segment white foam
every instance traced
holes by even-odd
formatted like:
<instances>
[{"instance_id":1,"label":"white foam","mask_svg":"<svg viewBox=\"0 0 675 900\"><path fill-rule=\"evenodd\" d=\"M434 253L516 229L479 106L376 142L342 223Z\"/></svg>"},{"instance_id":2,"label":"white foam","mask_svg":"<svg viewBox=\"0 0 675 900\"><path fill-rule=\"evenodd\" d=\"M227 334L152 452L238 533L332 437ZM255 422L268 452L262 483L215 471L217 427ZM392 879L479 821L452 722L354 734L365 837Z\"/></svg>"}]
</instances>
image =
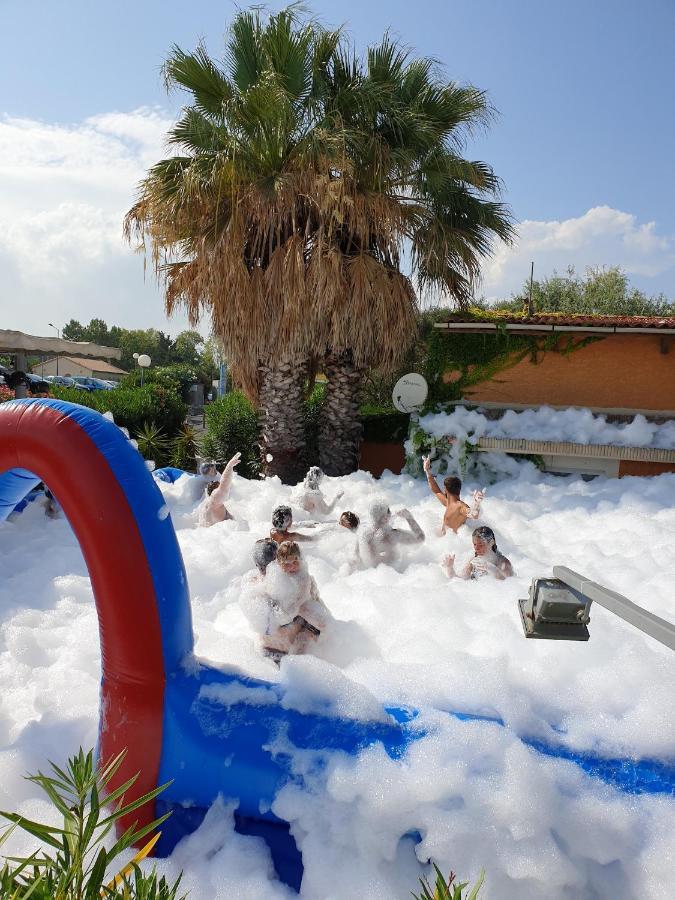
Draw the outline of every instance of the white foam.
<instances>
[{"instance_id":1,"label":"white foam","mask_svg":"<svg viewBox=\"0 0 675 900\"><path fill-rule=\"evenodd\" d=\"M503 438L525 438L531 440L624 446L675 449L675 420L658 425L638 414L628 423L609 423L605 415L595 415L589 409L570 408L559 410L544 406L519 412L509 409L499 419L489 419L479 410L458 406L451 412L431 413L419 418L419 424L422 429L435 437L454 436L461 440L475 441L482 437Z\"/></svg>"}]
</instances>

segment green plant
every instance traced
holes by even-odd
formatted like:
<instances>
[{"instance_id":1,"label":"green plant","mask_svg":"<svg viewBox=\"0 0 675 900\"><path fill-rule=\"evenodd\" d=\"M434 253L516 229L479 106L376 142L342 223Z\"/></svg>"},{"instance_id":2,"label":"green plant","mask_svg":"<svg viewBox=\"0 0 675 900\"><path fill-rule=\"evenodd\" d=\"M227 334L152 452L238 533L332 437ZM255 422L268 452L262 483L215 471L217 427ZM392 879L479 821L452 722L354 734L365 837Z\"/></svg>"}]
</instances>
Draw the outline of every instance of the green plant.
<instances>
[{"instance_id":1,"label":"green plant","mask_svg":"<svg viewBox=\"0 0 675 900\"><path fill-rule=\"evenodd\" d=\"M431 885L426 877L421 878L422 893L418 895L413 893L414 900L476 900L484 879L484 872L480 873L478 880L464 899L463 890L469 886L468 882L455 884L455 874L451 872L446 880L438 866L434 864L436 876L435 885Z\"/></svg>"},{"instance_id":2,"label":"green plant","mask_svg":"<svg viewBox=\"0 0 675 900\"><path fill-rule=\"evenodd\" d=\"M151 423L155 423L163 429L168 438L178 434L187 413L187 408L176 391L152 382L141 387L120 387L114 390L89 392L54 386L52 392L54 397L95 409L102 413L108 411L113 413L116 424L127 428L132 435Z\"/></svg>"},{"instance_id":3,"label":"green plant","mask_svg":"<svg viewBox=\"0 0 675 900\"><path fill-rule=\"evenodd\" d=\"M233 391L207 405L205 409L206 431L202 444L203 454L224 464L238 451L242 453L241 461L236 472L248 478L254 478L258 476L261 464L258 441L258 414L250 402L240 391Z\"/></svg>"},{"instance_id":4,"label":"green plant","mask_svg":"<svg viewBox=\"0 0 675 900\"><path fill-rule=\"evenodd\" d=\"M179 431L173 440L171 446L171 464L176 467L188 471L194 470L197 456L201 455L201 444L199 434L195 428L188 424L184 424Z\"/></svg>"},{"instance_id":5,"label":"green plant","mask_svg":"<svg viewBox=\"0 0 675 900\"><path fill-rule=\"evenodd\" d=\"M117 822L157 796L167 785L160 786L131 802L125 803L124 798L139 776L133 777L112 791L107 789L126 756L124 751L103 767L97 768L92 750L86 753L81 749L69 760L65 770L50 762L52 774L28 776L28 780L39 786L63 820L62 827L43 824L11 812L0 812L1 816L13 823L0 839L4 843L16 827L39 839L44 846L27 857L9 857L0 872L0 897L12 900L96 900L101 897L131 900L176 900L180 878L171 886L163 877L158 880L155 871L145 875L137 865L149 853L156 842L158 834L148 840L130 862L120 868L120 857L159 827L168 814L140 828L132 825L112 843L107 838Z\"/></svg>"},{"instance_id":6,"label":"green plant","mask_svg":"<svg viewBox=\"0 0 675 900\"><path fill-rule=\"evenodd\" d=\"M149 423L145 423L134 435L138 445L138 449L142 456L146 459L154 461L157 467L161 467L170 462L170 457L172 445L171 441L167 438L163 429L159 427L153 422Z\"/></svg>"},{"instance_id":7,"label":"green plant","mask_svg":"<svg viewBox=\"0 0 675 900\"><path fill-rule=\"evenodd\" d=\"M325 398L326 388L325 383L315 383L305 401L304 411L305 419L305 463L308 467L314 465L319 465L319 426Z\"/></svg>"}]
</instances>

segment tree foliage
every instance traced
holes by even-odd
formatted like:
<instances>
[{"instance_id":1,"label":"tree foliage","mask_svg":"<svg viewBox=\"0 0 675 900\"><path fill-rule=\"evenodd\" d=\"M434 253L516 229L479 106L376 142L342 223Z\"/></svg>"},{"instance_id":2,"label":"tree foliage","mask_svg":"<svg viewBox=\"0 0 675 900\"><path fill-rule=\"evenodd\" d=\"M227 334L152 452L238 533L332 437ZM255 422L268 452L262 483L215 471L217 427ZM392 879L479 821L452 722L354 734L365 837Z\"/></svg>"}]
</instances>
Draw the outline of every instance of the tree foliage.
<instances>
[{"instance_id":1,"label":"tree foliage","mask_svg":"<svg viewBox=\"0 0 675 900\"><path fill-rule=\"evenodd\" d=\"M635 316L675 316L675 302L671 301L663 294L651 297L630 284L627 274L618 266L588 268L583 276L578 274L573 267L569 267L564 275L554 272L552 276L533 281L532 299L535 313L553 312L557 313ZM497 303L493 309L522 312L526 307L530 286L527 280L523 287L521 297Z\"/></svg>"},{"instance_id":2,"label":"tree foliage","mask_svg":"<svg viewBox=\"0 0 675 900\"><path fill-rule=\"evenodd\" d=\"M205 340L199 332L193 330L183 331L174 339L160 330L154 328L144 329L127 329L114 325L110 327L102 319L92 319L88 325L84 325L72 318L63 328L62 334L65 339L76 341L88 341L104 346L117 347L123 351L119 366L131 371L136 365L133 353L150 355L153 366L188 365L198 372L200 379L209 384L217 375L217 362L218 350L214 339Z\"/></svg>"}]
</instances>

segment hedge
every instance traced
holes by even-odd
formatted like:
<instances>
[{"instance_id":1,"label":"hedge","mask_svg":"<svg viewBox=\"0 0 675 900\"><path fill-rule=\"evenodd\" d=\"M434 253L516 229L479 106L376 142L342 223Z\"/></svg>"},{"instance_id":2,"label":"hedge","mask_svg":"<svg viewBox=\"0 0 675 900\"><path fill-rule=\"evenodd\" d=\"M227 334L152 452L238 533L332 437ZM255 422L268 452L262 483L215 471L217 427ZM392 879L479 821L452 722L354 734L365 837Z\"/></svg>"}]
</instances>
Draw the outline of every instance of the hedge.
<instances>
[{"instance_id":1,"label":"hedge","mask_svg":"<svg viewBox=\"0 0 675 900\"><path fill-rule=\"evenodd\" d=\"M187 413L187 407L174 390L170 390L157 384L149 384L142 387L120 387L114 390L89 392L71 388L64 388L52 385L51 392L54 397L94 409L102 413L109 411L113 414L116 424L127 428L133 437L145 427L154 425L162 429L167 438L175 437L181 429Z\"/></svg>"}]
</instances>

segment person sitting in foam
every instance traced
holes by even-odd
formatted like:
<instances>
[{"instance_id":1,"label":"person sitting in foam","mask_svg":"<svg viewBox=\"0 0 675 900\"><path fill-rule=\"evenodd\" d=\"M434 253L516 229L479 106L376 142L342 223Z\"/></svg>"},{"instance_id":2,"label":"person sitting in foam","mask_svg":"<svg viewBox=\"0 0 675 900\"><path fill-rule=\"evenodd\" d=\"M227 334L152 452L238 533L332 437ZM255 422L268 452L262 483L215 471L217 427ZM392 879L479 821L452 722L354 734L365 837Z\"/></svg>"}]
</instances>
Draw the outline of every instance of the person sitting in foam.
<instances>
[{"instance_id":1,"label":"person sitting in foam","mask_svg":"<svg viewBox=\"0 0 675 900\"><path fill-rule=\"evenodd\" d=\"M240 463L241 453L237 452L227 464L219 480L211 480L207 483L206 490L207 495L200 504L198 517L200 526L207 527L234 518L227 509L225 503L229 496L232 484L235 467ZM202 477L212 477L215 464L208 464L205 473Z\"/></svg>"},{"instance_id":2,"label":"person sitting in foam","mask_svg":"<svg viewBox=\"0 0 675 900\"><path fill-rule=\"evenodd\" d=\"M348 561L341 566L339 574L346 575L362 567L359 551L357 534L360 524L360 520L357 514L351 511L344 511L341 515L338 521L339 526L355 534L356 539L351 557Z\"/></svg>"},{"instance_id":3,"label":"person sitting in foam","mask_svg":"<svg viewBox=\"0 0 675 900\"><path fill-rule=\"evenodd\" d=\"M485 495L485 490L474 491L472 505L468 505L460 499L462 483L458 477L451 476L444 479L444 490L440 489L431 471L431 465L430 456L423 457L423 466L430 489L445 508L440 534L445 534L449 528L456 533L466 523L467 519L475 520L479 518L481 503Z\"/></svg>"},{"instance_id":4,"label":"person sitting in foam","mask_svg":"<svg viewBox=\"0 0 675 900\"><path fill-rule=\"evenodd\" d=\"M407 522L410 530L395 529L391 524L392 514L387 502L379 501L372 504L370 509L371 525L361 531L359 536L358 547L359 556L362 564L366 566L376 566L381 563L392 565L399 559L399 547L423 542L425 538L424 533L410 512L404 508L394 514Z\"/></svg>"},{"instance_id":5,"label":"person sitting in foam","mask_svg":"<svg viewBox=\"0 0 675 900\"><path fill-rule=\"evenodd\" d=\"M273 565L266 564L266 572L259 581L249 581L242 593L241 606L251 625L258 634L263 654L278 664L284 655L305 653L330 621L330 614L320 598L316 583L309 573L298 544L292 541L282 542L276 551L276 561ZM264 541L265 560L273 552Z\"/></svg>"},{"instance_id":6,"label":"person sitting in foam","mask_svg":"<svg viewBox=\"0 0 675 900\"><path fill-rule=\"evenodd\" d=\"M485 525L472 531L472 540L474 548L474 557L457 572L454 567L455 559L454 555L448 555L443 561L443 565L449 578L458 577L466 580L471 579L478 579L490 575L501 581L514 575L512 564L497 548L496 540L493 530Z\"/></svg>"},{"instance_id":7,"label":"person sitting in foam","mask_svg":"<svg viewBox=\"0 0 675 900\"><path fill-rule=\"evenodd\" d=\"M292 511L290 507L285 505L280 505L274 509L272 516L272 528L270 531L270 539L274 541L278 544L288 541L304 542L314 540L312 536L290 531L293 521Z\"/></svg>"},{"instance_id":8,"label":"person sitting in foam","mask_svg":"<svg viewBox=\"0 0 675 900\"><path fill-rule=\"evenodd\" d=\"M307 512L314 515L328 515L332 513L335 506L344 493L340 491L331 503L327 503L321 490L320 485L325 476L322 470L316 466L312 466L308 471L303 482L302 487L298 496L298 503L301 508Z\"/></svg>"}]
</instances>

